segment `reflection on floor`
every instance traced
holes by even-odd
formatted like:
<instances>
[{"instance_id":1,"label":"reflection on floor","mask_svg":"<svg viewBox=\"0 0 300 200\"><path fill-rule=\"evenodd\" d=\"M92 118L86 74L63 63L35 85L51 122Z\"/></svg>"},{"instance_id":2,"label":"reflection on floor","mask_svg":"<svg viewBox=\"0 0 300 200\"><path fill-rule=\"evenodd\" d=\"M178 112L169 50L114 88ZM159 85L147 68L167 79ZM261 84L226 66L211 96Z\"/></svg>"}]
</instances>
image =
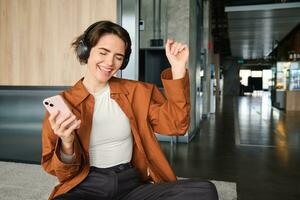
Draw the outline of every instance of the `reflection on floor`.
<instances>
[{"instance_id":1,"label":"reflection on floor","mask_svg":"<svg viewBox=\"0 0 300 200\"><path fill-rule=\"evenodd\" d=\"M200 132L189 144L177 144L172 146L168 143L161 143L161 145L178 176L228 181L237 182L238 199L247 200L300 200L300 112L291 112L285 113L276 109L271 106L269 94L267 93L254 94L256 95L239 97L235 98L229 97L223 98L222 107L218 107L216 113L211 115L210 118L202 122Z\"/></svg>"}]
</instances>

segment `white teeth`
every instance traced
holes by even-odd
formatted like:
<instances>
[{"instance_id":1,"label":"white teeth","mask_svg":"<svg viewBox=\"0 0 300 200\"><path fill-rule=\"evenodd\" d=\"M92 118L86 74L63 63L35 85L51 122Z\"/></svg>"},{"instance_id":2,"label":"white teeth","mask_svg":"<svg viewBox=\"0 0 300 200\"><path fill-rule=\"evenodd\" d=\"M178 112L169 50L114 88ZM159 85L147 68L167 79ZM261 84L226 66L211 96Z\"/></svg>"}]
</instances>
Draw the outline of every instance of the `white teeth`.
<instances>
[{"instance_id":1,"label":"white teeth","mask_svg":"<svg viewBox=\"0 0 300 200\"><path fill-rule=\"evenodd\" d=\"M112 71L110 69L100 68L103 70L108 72Z\"/></svg>"},{"instance_id":2,"label":"white teeth","mask_svg":"<svg viewBox=\"0 0 300 200\"><path fill-rule=\"evenodd\" d=\"M113 69L108 69L98 66L99 69L107 72L111 72L112 70Z\"/></svg>"}]
</instances>

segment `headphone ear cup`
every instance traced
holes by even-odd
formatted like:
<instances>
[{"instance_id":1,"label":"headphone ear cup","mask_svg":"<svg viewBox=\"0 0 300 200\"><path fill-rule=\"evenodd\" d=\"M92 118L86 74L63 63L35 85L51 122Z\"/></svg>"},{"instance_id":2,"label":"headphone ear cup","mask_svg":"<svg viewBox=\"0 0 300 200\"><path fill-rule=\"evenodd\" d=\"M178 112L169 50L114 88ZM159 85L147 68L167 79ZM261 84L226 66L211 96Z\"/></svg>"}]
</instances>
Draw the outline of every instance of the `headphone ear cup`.
<instances>
[{"instance_id":1,"label":"headphone ear cup","mask_svg":"<svg viewBox=\"0 0 300 200\"><path fill-rule=\"evenodd\" d=\"M79 44L76 50L77 55L80 60L85 60L86 62L89 56L90 51L86 44L81 40L79 43Z\"/></svg>"}]
</instances>

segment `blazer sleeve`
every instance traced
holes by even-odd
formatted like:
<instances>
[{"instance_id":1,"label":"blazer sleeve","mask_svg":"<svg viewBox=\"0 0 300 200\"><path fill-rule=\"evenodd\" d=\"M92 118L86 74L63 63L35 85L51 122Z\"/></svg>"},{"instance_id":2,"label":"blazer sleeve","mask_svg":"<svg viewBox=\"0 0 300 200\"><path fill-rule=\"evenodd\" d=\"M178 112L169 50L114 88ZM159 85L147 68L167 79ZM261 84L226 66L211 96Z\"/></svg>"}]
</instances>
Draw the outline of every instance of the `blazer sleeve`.
<instances>
[{"instance_id":1,"label":"blazer sleeve","mask_svg":"<svg viewBox=\"0 0 300 200\"><path fill-rule=\"evenodd\" d=\"M60 157L61 141L59 137L55 135L51 127L48 118L49 118L49 114L47 111L43 122L42 135L42 157L41 164L45 171L57 177L60 182L64 182L67 180L72 178L78 174L84 161L81 151L81 146L76 133L75 132L74 149L76 158L73 163L67 164L62 161Z\"/></svg>"},{"instance_id":2,"label":"blazer sleeve","mask_svg":"<svg viewBox=\"0 0 300 200\"><path fill-rule=\"evenodd\" d=\"M189 81L188 69L184 78L180 79L173 80L172 77L171 69L169 68L162 72L161 77L164 88L165 97L155 85L152 91L150 103L149 108L148 117L152 128L154 132L165 135L184 135L189 128L190 120L190 104Z\"/></svg>"}]
</instances>

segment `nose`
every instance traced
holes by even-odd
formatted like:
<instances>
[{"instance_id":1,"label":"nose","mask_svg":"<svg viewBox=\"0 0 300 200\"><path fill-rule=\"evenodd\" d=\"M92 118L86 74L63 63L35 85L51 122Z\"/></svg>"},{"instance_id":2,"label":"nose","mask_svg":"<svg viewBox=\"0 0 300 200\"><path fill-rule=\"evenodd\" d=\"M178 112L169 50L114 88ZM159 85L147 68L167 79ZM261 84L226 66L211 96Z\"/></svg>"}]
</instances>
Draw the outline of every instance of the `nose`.
<instances>
[{"instance_id":1,"label":"nose","mask_svg":"<svg viewBox=\"0 0 300 200\"><path fill-rule=\"evenodd\" d=\"M112 66L114 61L114 59L113 55L107 55L105 59L105 64L109 66Z\"/></svg>"}]
</instances>

